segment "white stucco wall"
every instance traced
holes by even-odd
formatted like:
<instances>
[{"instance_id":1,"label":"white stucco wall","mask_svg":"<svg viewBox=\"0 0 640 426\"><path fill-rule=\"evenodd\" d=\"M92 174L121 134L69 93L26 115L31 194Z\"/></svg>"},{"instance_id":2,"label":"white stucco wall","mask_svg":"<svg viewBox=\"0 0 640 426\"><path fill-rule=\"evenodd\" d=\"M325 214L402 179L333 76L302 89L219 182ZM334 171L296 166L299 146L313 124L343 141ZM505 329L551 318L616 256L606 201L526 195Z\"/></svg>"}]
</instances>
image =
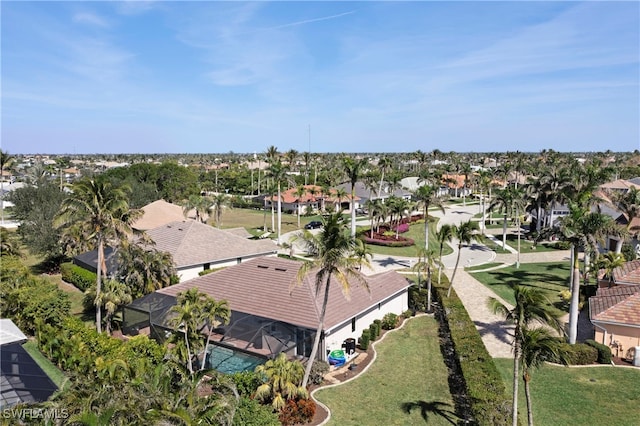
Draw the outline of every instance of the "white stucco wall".
<instances>
[{"instance_id":1,"label":"white stucco wall","mask_svg":"<svg viewBox=\"0 0 640 426\"><path fill-rule=\"evenodd\" d=\"M385 314L392 313L399 315L408 309L408 292L406 289L380 304L376 304L364 312L360 313L356 318L355 325L355 331L352 331L352 323L351 319L329 330L325 334L325 341L326 347L323 356L325 355L327 350L341 349L343 341L349 338L354 338L357 342L364 329L368 329L371 324L374 320L383 318Z\"/></svg>"}]
</instances>

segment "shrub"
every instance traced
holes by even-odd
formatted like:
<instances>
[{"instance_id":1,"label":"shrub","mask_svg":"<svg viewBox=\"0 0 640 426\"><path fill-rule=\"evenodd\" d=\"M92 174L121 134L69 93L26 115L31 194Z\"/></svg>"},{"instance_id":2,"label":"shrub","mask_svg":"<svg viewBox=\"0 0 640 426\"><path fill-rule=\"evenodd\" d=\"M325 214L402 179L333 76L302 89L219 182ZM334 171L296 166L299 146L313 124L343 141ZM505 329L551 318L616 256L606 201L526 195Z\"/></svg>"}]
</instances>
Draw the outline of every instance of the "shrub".
<instances>
[{"instance_id":1,"label":"shrub","mask_svg":"<svg viewBox=\"0 0 640 426\"><path fill-rule=\"evenodd\" d=\"M380 336L382 328L382 321L379 319L375 319L373 322L373 324L376 328L376 338Z\"/></svg>"},{"instance_id":2,"label":"shrub","mask_svg":"<svg viewBox=\"0 0 640 426\"><path fill-rule=\"evenodd\" d=\"M450 298L446 298L448 280L444 279L441 285L434 283L435 297L442 307L438 318L442 327L448 327L453 345L455 357L458 361L464 380L464 386L471 405L470 414L473 418L471 424L486 425L505 425L511 423L511 402L508 396L502 379L483 343L479 333L454 289Z\"/></svg>"},{"instance_id":3,"label":"shrub","mask_svg":"<svg viewBox=\"0 0 640 426\"><path fill-rule=\"evenodd\" d=\"M398 317L396 314L392 313L388 313L383 317L381 325L384 330L390 330L396 328L398 324Z\"/></svg>"},{"instance_id":4,"label":"shrub","mask_svg":"<svg viewBox=\"0 0 640 426\"><path fill-rule=\"evenodd\" d=\"M426 289L421 288L419 289L415 284L409 288L408 298L408 304L409 308L415 311L425 312L427 309L427 299L428 293Z\"/></svg>"},{"instance_id":5,"label":"shrub","mask_svg":"<svg viewBox=\"0 0 640 426\"><path fill-rule=\"evenodd\" d=\"M370 341L372 342L376 340L378 336L377 331L377 327L372 322L369 327L369 331Z\"/></svg>"},{"instance_id":6,"label":"shrub","mask_svg":"<svg viewBox=\"0 0 640 426\"><path fill-rule=\"evenodd\" d=\"M558 241L553 244L553 248L560 250L567 250L571 248L571 243L567 241Z\"/></svg>"},{"instance_id":7,"label":"shrub","mask_svg":"<svg viewBox=\"0 0 640 426\"><path fill-rule=\"evenodd\" d=\"M568 365L586 365L595 364L598 359L598 351L596 348L583 343L577 343L573 345L566 343L561 343L559 349L565 353ZM558 362L557 358L555 361Z\"/></svg>"},{"instance_id":8,"label":"shrub","mask_svg":"<svg viewBox=\"0 0 640 426\"><path fill-rule=\"evenodd\" d=\"M390 236L386 236L383 234L375 234L374 232L374 237L372 238L367 234L362 236L362 240L368 244L384 246L391 247L398 247L411 246L415 244L414 240L410 238L402 237L395 238L395 231Z\"/></svg>"},{"instance_id":9,"label":"shrub","mask_svg":"<svg viewBox=\"0 0 640 426\"><path fill-rule=\"evenodd\" d=\"M402 313L402 317L406 319L409 318L413 317L415 315L415 311L408 309Z\"/></svg>"},{"instance_id":10,"label":"shrub","mask_svg":"<svg viewBox=\"0 0 640 426\"><path fill-rule=\"evenodd\" d=\"M309 383L314 384L321 384L324 379L324 375L329 372L329 364L325 361L315 360L311 368L311 372L309 378Z\"/></svg>"},{"instance_id":11,"label":"shrub","mask_svg":"<svg viewBox=\"0 0 640 426\"><path fill-rule=\"evenodd\" d=\"M601 364L611 364L611 355L612 357L611 349L609 346L599 343L591 339L584 341L584 343L594 348L598 351L598 355L597 362Z\"/></svg>"},{"instance_id":12,"label":"shrub","mask_svg":"<svg viewBox=\"0 0 640 426\"><path fill-rule=\"evenodd\" d=\"M361 349L361 350L366 351L368 348L370 340L370 330L368 329L364 329L366 330L363 330L362 334L359 340L359 345Z\"/></svg>"},{"instance_id":13,"label":"shrub","mask_svg":"<svg viewBox=\"0 0 640 426\"><path fill-rule=\"evenodd\" d=\"M282 425L286 426L291 425L308 423L312 421L316 410L316 403L311 399L290 399L284 407L280 410L279 419Z\"/></svg>"},{"instance_id":14,"label":"shrub","mask_svg":"<svg viewBox=\"0 0 640 426\"><path fill-rule=\"evenodd\" d=\"M82 291L86 291L91 285L95 284L97 279L96 274L70 262L60 264L60 269L63 280L72 284Z\"/></svg>"},{"instance_id":15,"label":"shrub","mask_svg":"<svg viewBox=\"0 0 640 426\"><path fill-rule=\"evenodd\" d=\"M262 405L257 401L244 396L240 398L240 399L233 418L233 426L244 426L248 425L255 426L280 426L280 422L277 414L273 412L271 406Z\"/></svg>"},{"instance_id":16,"label":"shrub","mask_svg":"<svg viewBox=\"0 0 640 426\"><path fill-rule=\"evenodd\" d=\"M623 243L621 250L621 252L623 255L626 261L630 261L635 260L637 259L636 250L635 252L634 246L628 243Z\"/></svg>"},{"instance_id":17,"label":"shrub","mask_svg":"<svg viewBox=\"0 0 640 426\"><path fill-rule=\"evenodd\" d=\"M258 387L264 383L262 375L251 371L243 371L234 373L230 376L232 381L233 381L240 396L245 396L249 397L256 391Z\"/></svg>"},{"instance_id":18,"label":"shrub","mask_svg":"<svg viewBox=\"0 0 640 426\"><path fill-rule=\"evenodd\" d=\"M403 223L396 227L395 231L399 233L405 233L409 231L409 224Z\"/></svg>"}]
</instances>

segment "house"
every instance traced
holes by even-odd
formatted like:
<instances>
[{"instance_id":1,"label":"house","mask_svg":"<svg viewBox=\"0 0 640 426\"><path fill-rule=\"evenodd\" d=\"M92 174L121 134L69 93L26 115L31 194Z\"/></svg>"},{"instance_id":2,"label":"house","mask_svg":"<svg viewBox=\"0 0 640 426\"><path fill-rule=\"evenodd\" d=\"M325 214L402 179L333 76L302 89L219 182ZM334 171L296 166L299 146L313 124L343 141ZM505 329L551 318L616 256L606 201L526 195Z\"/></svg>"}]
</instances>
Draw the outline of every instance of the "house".
<instances>
[{"instance_id":1,"label":"house","mask_svg":"<svg viewBox=\"0 0 640 426\"><path fill-rule=\"evenodd\" d=\"M276 256L278 248L274 242L268 239L260 240L250 240L226 231L192 220L181 220L172 222L146 231L147 236L154 242L153 247L158 250L170 253L173 258L175 268L181 282L197 277L200 272L211 269L234 265L255 257L270 256Z\"/></svg>"},{"instance_id":2,"label":"house","mask_svg":"<svg viewBox=\"0 0 640 426\"><path fill-rule=\"evenodd\" d=\"M384 201L391 196L394 196L408 200L411 200L411 192L405 189L395 189L391 191L388 183L384 182L382 183L382 187L377 183L372 187L366 186L364 182L359 181L354 185L357 204L355 208L359 208L365 205L368 200L373 200L380 199ZM348 194L351 194L351 183L348 182L337 186L342 189Z\"/></svg>"},{"instance_id":3,"label":"house","mask_svg":"<svg viewBox=\"0 0 640 426\"><path fill-rule=\"evenodd\" d=\"M330 204L336 210L341 209L346 210L350 209L351 196L350 192L340 199L338 199L336 189L330 189L328 194L324 193L322 187L315 185L303 185L305 192L301 195L298 194L298 188L290 188L281 192L281 207L283 212L290 212L294 214L302 214L314 212L319 210L324 211ZM264 197L265 203L265 207L270 208L272 203L277 207L277 195L268 195ZM359 208L360 197L355 196L356 208Z\"/></svg>"},{"instance_id":4,"label":"house","mask_svg":"<svg viewBox=\"0 0 640 426\"><path fill-rule=\"evenodd\" d=\"M124 332L138 332L150 326L152 336L162 338L163 334L171 332L167 319L169 308L179 294L193 288L197 288L216 300L227 300L232 311L230 324L215 330L212 339L216 345L257 355L272 357L283 351L291 356L306 357L310 355L324 296L324 284L318 293L315 288L315 271L309 272L300 283L298 273L303 264L297 261L273 257L261 257L165 288L146 296L141 302L135 301L124 309ZM324 359L331 350L340 348L347 338L357 339L366 328L376 319L382 319L386 313L402 314L408 307L408 281L394 270L366 277L369 291L353 282L349 299L345 298L338 281L333 278L330 287L319 358Z\"/></svg>"},{"instance_id":5,"label":"house","mask_svg":"<svg viewBox=\"0 0 640 426\"><path fill-rule=\"evenodd\" d=\"M178 205L167 202L163 200L158 200L142 207L143 216L132 224L132 228L139 230L149 230L166 224L175 221L185 220L185 216L182 207Z\"/></svg>"},{"instance_id":6,"label":"house","mask_svg":"<svg viewBox=\"0 0 640 426\"><path fill-rule=\"evenodd\" d=\"M596 296L589 298L589 316L595 332L595 340L610 347L615 356L625 357L628 348L640 346L640 285L618 285L611 287L602 287L598 289Z\"/></svg>"},{"instance_id":7,"label":"house","mask_svg":"<svg viewBox=\"0 0 640 426\"><path fill-rule=\"evenodd\" d=\"M47 400L58 388L31 356L22 346L28 339L17 326L9 319L0 319L0 409L5 410L18 404L43 402Z\"/></svg>"},{"instance_id":8,"label":"house","mask_svg":"<svg viewBox=\"0 0 640 426\"><path fill-rule=\"evenodd\" d=\"M237 264L249 259L264 256L276 256L278 248L272 240L249 240L242 236L237 235L237 230L229 232L189 219L177 220L146 231L146 236L150 238L153 242L152 248L171 254L177 274L182 281L196 277L203 271ZM94 273L97 269L97 251L93 250L74 257L74 263ZM110 247L105 247L105 260L107 268L107 275L116 274L118 266L116 252Z\"/></svg>"}]
</instances>

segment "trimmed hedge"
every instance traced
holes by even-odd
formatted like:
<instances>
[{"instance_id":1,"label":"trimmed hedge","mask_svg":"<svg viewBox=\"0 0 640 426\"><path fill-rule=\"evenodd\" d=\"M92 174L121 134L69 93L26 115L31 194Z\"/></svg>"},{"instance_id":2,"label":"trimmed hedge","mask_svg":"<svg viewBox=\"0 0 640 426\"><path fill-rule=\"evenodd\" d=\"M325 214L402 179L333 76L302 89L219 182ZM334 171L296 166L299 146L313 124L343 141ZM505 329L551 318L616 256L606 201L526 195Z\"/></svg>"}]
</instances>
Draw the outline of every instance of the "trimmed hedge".
<instances>
[{"instance_id":1,"label":"trimmed hedge","mask_svg":"<svg viewBox=\"0 0 640 426\"><path fill-rule=\"evenodd\" d=\"M611 348L608 346L597 342L594 340L590 339L583 342L586 344L593 347L598 351L598 355L597 362L601 364L610 364L612 355Z\"/></svg>"},{"instance_id":2,"label":"trimmed hedge","mask_svg":"<svg viewBox=\"0 0 640 426\"><path fill-rule=\"evenodd\" d=\"M84 291L96 283L97 278L96 274L70 262L67 262L60 265L61 276L64 281L72 284L82 291Z\"/></svg>"},{"instance_id":3,"label":"trimmed hedge","mask_svg":"<svg viewBox=\"0 0 640 426\"><path fill-rule=\"evenodd\" d=\"M366 351L368 348L370 341L370 329L366 329L362 331L362 334L359 340L359 345L361 349L361 350Z\"/></svg>"},{"instance_id":4,"label":"trimmed hedge","mask_svg":"<svg viewBox=\"0 0 640 426\"><path fill-rule=\"evenodd\" d=\"M506 392L505 386L500 375L484 345L479 333L455 291L451 291L451 297L447 298L448 280L443 280L442 284L433 283L435 300L442 306L443 318L447 321L456 356L465 381L466 392L471 402L471 414L477 425L511 425L511 411L512 403Z\"/></svg>"},{"instance_id":5,"label":"trimmed hedge","mask_svg":"<svg viewBox=\"0 0 640 426\"><path fill-rule=\"evenodd\" d=\"M414 240L410 238L400 237L396 240L395 238L386 240L381 239L373 238L363 235L362 240L368 244L384 246L391 247L400 247L411 246L415 244Z\"/></svg>"},{"instance_id":6,"label":"trimmed hedge","mask_svg":"<svg viewBox=\"0 0 640 426\"><path fill-rule=\"evenodd\" d=\"M564 352L566 356L568 365L585 365L596 364L598 359L598 350L594 347L588 345L584 343L577 343L573 345L566 343L560 343L560 350Z\"/></svg>"}]
</instances>

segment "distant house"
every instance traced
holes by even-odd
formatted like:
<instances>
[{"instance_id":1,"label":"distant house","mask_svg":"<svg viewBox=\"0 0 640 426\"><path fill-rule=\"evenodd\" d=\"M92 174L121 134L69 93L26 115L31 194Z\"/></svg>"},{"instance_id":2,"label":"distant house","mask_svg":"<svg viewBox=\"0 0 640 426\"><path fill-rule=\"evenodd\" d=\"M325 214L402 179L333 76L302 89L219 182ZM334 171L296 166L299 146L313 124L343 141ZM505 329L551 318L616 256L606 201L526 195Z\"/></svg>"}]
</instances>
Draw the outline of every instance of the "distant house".
<instances>
[{"instance_id":1,"label":"distant house","mask_svg":"<svg viewBox=\"0 0 640 426\"><path fill-rule=\"evenodd\" d=\"M324 211L329 205L336 210L340 209L349 210L350 208L351 196L350 191L346 196L339 200L335 189L330 189L328 194L323 192L322 187L315 185L304 185L305 192L301 195L297 194L299 188L289 188L281 192L281 205L282 211L287 212L304 214L319 211ZM272 203L277 207L277 195L267 195L265 198L265 207L270 208ZM360 199L357 195L355 198L357 209L360 205L359 203Z\"/></svg>"},{"instance_id":2,"label":"distant house","mask_svg":"<svg viewBox=\"0 0 640 426\"><path fill-rule=\"evenodd\" d=\"M0 409L6 409L18 404L43 402L47 400L58 388L42 369L22 346L28 339L17 326L9 319L0 319Z\"/></svg>"},{"instance_id":3,"label":"distant house","mask_svg":"<svg viewBox=\"0 0 640 426\"><path fill-rule=\"evenodd\" d=\"M124 310L124 332L132 331L136 333L150 326L153 336L159 336L171 332L166 317L177 295L192 288L197 288L215 299L228 301L232 314L230 325L215 330L212 339L216 345L264 356L271 357L283 351L292 356L309 357L319 320L319 315L324 295L324 286L316 293L314 272L309 273L299 284L298 277L302 262L274 257L261 257L157 291L138 304L137 300ZM387 313L401 314L408 308L408 280L394 271L365 277L370 291L353 284L349 299L345 298L338 280L331 281L321 349L319 359L325 359L330 350L341 348L346 339L357 339L366 328L376 319L381 319Z\"/></svg>"},{"instance_id":4,"label":"distant house","mask_svg":"<svg viewBox=\"0 0 640 426\"><path fill-rule=\"evenodd\" d=\"M197 277L199 273L203 271L237 264L249 259L264 256L276 256L278 248L274 242L268 239L262 240L252 240L236 235L237 231L229 232L192 220L187 219L168 223L146 231L146 235L155 243L151 246L156 250L171 253L176 271L181 281ZM74 263L95 273L97 265L97 251L93 250L79 255L74 258ZM118 266L116 252L108 246L105 250L105 259L107 267L107 274L117 274Z\"/></svg>"},{"instance_id":5,"label":"distant house","mask_svg":"<svg viewBox=\"0 0 640 426\"><path fill-rule=\"evenodd\" d=\"M359 208L365 205L368 200L374 200L379 199L383 201L392 196L403 198L409 200L411 197L411 192L405 189L395 189L390 192L389 183L383 182L381 190L378 184L371 188L367 187L363 182L359 181L354 185L357 203L356 208ZM337 186L345 191L347 194L351 194L351 183L349 182Z\"/></svg>"}]
</instances>

